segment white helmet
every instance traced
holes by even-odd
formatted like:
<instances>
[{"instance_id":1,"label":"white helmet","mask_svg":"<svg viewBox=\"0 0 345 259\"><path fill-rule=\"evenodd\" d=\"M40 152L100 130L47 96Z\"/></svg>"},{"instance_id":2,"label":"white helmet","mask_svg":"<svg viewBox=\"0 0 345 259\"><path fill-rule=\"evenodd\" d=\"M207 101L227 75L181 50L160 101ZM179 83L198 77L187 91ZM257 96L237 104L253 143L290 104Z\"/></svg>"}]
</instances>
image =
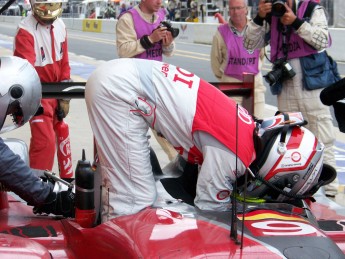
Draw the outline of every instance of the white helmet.
<instances>
[{"instance_id":1,"label":"white helmet","mask_svg":"<svg viewBox=\"0 0 345 259\"><path fill-rule=\"evenodd\" d=\"M42 94L42 88L39 77L35 69L27 60L12 56L10 57L0 57L0 133L6 132L19 127L23 125L32 118L39 108Z\"/></svg>"},{"instance_id":2,"label":"white helmet","mask_svg":"<svg viewBox=\"0 0 345 259\"><path fill-rule=\"evenodd\" d=\"M30 1L32 8L33 14L41 23L46 24L52 24L61 14L63 10L62 8L62 4L63 2L67 2L67 0L30 0Z\"/></svg>"},{"instance_id":3,"label":"white helmet","mask_svg":"<svg viewBox=\"0 0 345 259\"><path fill-rule=\"evenodd\" d=\"M257 159L251 164L250 168L256 176L256 180L250 183L247 189L247 194L252 197L256 197L265 198L269 200L281 201L296 198L301 198L307 195L311 196L316 191L314 187L318 185L321 172L322 171L324 146L308 129L297 125L304 122L303 118L300 113L291 113L287 120L281 119L286 115L280 115L264 120L262 124L265 128L259 130L262 139L264 139L263 150L257 155Z\"/></svg>"}]
</instances>

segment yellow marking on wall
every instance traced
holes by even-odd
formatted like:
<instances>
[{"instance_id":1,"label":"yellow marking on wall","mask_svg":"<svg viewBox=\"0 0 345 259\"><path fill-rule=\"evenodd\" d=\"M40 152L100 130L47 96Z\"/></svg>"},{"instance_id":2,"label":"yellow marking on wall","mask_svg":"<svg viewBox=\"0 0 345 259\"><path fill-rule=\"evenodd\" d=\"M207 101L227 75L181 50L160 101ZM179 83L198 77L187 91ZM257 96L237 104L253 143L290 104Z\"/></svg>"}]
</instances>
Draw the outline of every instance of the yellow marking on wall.
<instances>
[{"instance_id":1,"label":"yellow marking on wall","mask_svg":"<svg viewBox=\"0 0 345 259\"><path fill-rule=\"evenodd\" d=\"M102 30L102 20L94 19L84 19L83 22L82 30L88 32L99 32L99 34Z\"/></svg>"}]
</instances>

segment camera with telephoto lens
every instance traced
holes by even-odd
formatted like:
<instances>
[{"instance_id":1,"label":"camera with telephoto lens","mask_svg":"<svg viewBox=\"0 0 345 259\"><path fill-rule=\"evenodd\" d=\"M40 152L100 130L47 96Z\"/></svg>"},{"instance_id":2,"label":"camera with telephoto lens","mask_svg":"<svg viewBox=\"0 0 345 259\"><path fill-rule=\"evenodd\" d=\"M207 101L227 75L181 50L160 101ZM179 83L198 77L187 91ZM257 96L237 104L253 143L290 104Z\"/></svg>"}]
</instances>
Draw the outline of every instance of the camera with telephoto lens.
<instances>
[{"instance_id":1,"label":"camera with telephoto lens","mask_svg":"<svg viewBox=\"0 0 345 259\"><path fill-rule=\"evenodd\" d=\"M284 15L286 11L286 7L285 6L286 0L267 0L264 2L268 3L272 3L272 9L271 13L273 16L280 17Z\"/></svg>"},{"instance_id":2,"label":"camera with telephoto lens","mask_svg":"<svg viewBox=\"0 0 345 259\"><path fill-rule=\"evenodd\" d=\"M269 84L271 86L275 85L278 81L282 82L285 80L290 79L296 75L295 71L293 69L289 63L284 59L277 59L273 64L273 69L264 76L265 79Z\"/></svg>"},{"instance_id":3,"label":"camera with telephoto lens","mask_svg":"<svg viewBox=\"0 0 345 259\"><path fill-rule=\"evenodd\" d=\"M161 21L160 25L158 26L161 27L166 27L169 32L171 32L171 33L174 39L175 38L179 35L179 29L177 28L172 27L171 23L168 21Z\"/></svg>"}]
</instances>

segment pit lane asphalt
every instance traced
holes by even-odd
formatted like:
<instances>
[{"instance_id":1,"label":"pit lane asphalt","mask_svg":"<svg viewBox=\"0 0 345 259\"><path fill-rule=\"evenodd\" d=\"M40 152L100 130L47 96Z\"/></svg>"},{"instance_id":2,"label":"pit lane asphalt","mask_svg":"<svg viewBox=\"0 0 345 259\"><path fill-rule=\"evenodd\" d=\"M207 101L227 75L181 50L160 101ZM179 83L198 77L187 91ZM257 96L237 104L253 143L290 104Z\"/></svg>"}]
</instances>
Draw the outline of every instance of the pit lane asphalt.
<instances>
[{"instance_id":1,"label":"pit lane asphalt","mask_svg":"<svg viewBox=\"0 0 345 259\"><path fill-rule=\"evenodd\" d=\"M73 167L75 168L78 160L81 159L82 149L84 149L88 160L93 161L93 134L89 123L88 116L84 99L73 99L70 104L70 111L65 120L69 124ZM336 135L336 139L334 148L339 182L339 194L337 195L335 200L340 204L345 205L345 135L335 128ZM104 62L83 56L79 56L69 53L72 78L75 82L85 82L92 71L100 64ZM1 137L6 138L17 138L23 140L29 147L30 139L30 129L28 123L22 127L11 132L2 134ZM160 146L154 138L151 138L150 142L158 157L158 158L162 168L170 161ZM12 56L12 44L7 44L1 41L0 46L0 56ZM266 105L265 113L265 117L270 117L277 111L276 107L270 105ZM55 160L53 171L57 173L58 172L57 161Z\"/></svg>"}]
</instances>

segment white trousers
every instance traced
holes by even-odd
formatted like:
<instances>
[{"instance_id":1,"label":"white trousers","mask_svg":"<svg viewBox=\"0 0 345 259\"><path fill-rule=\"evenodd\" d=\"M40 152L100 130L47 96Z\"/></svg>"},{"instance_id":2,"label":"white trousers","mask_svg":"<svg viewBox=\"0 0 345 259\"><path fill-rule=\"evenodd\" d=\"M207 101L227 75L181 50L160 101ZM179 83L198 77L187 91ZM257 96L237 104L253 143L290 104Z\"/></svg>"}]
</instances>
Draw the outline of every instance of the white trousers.
<instances>
[{"instance_id":1,"label":"white trousers","mask_svg":"<svg viewBox=\"0 0 345 259\"><path fill-rule=\"evenodd\" d=\"M199 172L197 183L196 196L194 202L197 207L204 210L223 211L229 210L231 206L231 201L230 196L232 192L234 182L238 177L243 175L246 169L243 163L238 159L236 160L236 155L210 135L203 132L196 132L193 136L197 145L202 151L204 160Z\"/></svg>"}]
</instances>

